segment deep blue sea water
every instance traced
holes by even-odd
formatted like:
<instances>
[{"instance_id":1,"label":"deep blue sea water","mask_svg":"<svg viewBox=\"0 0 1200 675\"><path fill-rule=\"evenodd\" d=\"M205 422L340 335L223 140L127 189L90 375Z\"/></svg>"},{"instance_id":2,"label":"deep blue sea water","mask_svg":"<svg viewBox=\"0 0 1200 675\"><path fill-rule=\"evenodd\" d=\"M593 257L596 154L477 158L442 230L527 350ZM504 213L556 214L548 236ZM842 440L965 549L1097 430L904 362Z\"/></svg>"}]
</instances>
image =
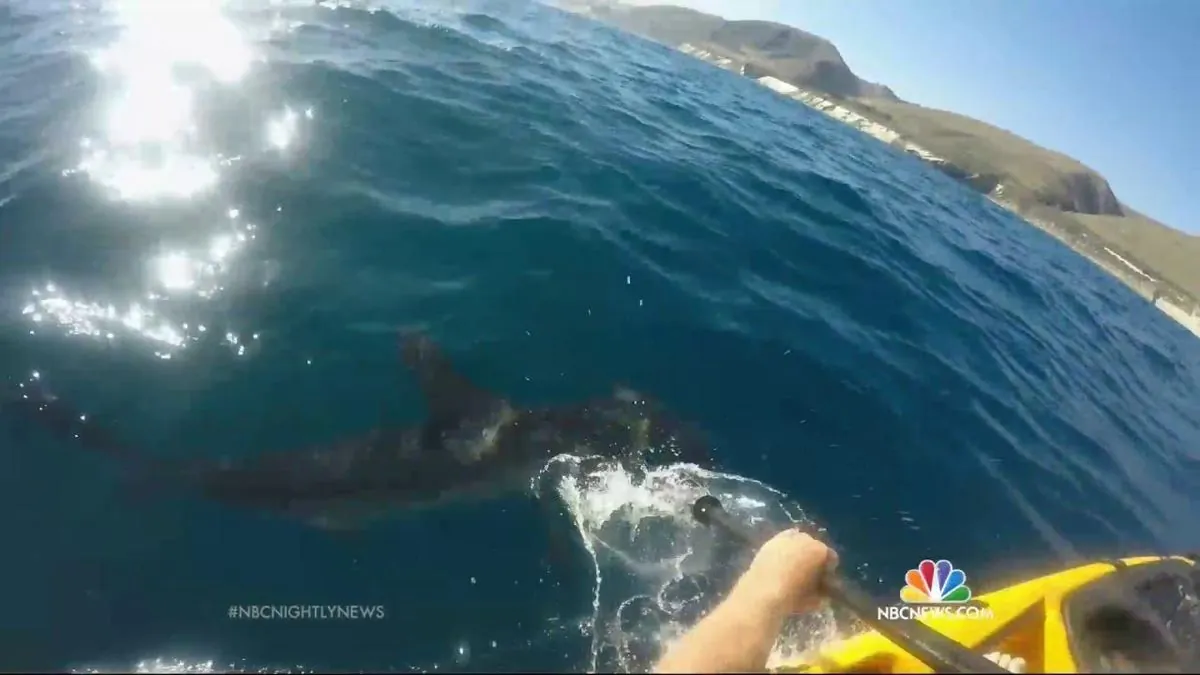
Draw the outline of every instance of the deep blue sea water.
<instances>
[{"instance_id":1,"label":"deep blue sea water","mask_svg":"<svg viewBox=\"0 0 1200 675\"><path fill-rule=\"evenodd\" d=\"M397 330L422 326L477 380L522 402L564 402L626 381L712 432L723 471L763 481L786 493L829 530L859 578L890 598L923 556L950 557L979 588L1089 557L1200 547L1200 342L1081 257L939 173L746 79L540 4L513 1L180 3L10 1L0 5L0 371L7 386L37 376L163 457L235 456L346 436L386 420L418 418L422 403L396 352ZM178 658L198 668L543 670L587 668L593 575L589 565L546 567L546 535L527 499L454 505L341 535L176 494L129 495L113 463L6 419L0 430L4 522L2 669L159 667ZM386 620L354 622L238 622L225 616L230 603L384 604Z\"/></svg>"}]
</instances>

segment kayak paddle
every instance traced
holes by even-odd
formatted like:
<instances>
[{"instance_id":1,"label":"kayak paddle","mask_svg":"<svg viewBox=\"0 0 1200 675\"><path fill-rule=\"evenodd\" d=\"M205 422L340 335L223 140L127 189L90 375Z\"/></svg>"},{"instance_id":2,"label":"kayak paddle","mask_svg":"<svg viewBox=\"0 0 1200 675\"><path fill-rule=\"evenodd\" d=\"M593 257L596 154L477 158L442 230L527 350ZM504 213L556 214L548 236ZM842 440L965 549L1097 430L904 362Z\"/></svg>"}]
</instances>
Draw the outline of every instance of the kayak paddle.
<instances>
[{"instance_id":1,"label":"kayak paddle","mask_svg":"<svg viewBox=\"0 0 1200 675\"><path fill-rule=\"evenodd\" d=\"M866 591L853 582L842 577L831 577L826 580L824 590L829 598L852 613L877 632L903 648L937 672L980 673L1008 673L1005 669L918 621L880 619L876 614L877 605ZM760 545L757 537L733 520L717 498L707 494L693 504L692 515L700 524L718 529L747 547Z\"/></svg>"}]
</instances>

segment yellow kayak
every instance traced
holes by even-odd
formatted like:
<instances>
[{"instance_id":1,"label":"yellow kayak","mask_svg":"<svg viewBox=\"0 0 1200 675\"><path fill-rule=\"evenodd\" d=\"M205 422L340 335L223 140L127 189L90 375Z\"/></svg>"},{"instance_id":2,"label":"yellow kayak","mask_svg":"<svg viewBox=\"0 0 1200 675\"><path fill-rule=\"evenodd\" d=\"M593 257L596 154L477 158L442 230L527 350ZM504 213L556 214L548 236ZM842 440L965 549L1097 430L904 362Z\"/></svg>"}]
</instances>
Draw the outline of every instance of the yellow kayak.
<instances>
[{"instance_id":1,"label":"yellow kayak","mask_svg":"<svg viewBox=\"0 0 1200 675\"><path fill-rule=\"evenodd\" d=\"M921 622L978 654L997 652L1024 659L1027 672L1079 673L1084 672L1199 672L1200 604L1195 594L1200 585L1200 569L1193 558L1179 556L1124 558L1088 564L985 593L957 607L976 607L964 617L964 612L932 612L910 619ZM774 669L782 673L929 673L933 670L896 644L873 630L821 647L817 653Z\"/></svg>"}]
</instances>

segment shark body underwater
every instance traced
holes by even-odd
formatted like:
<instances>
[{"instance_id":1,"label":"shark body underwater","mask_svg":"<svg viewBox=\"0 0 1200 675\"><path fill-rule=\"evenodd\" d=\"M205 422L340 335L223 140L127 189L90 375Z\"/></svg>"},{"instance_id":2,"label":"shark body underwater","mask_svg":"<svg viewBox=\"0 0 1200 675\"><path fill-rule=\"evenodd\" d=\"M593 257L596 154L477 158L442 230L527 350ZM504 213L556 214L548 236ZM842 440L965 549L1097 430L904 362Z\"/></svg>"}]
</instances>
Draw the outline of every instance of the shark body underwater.
<instances>
[{"instance_id":1,"label":"shark body underwater","mask_svg":"<svg viewBox=\"0 0 1200 675\"><path fill-rule=\"evenodd\" d=\"M680 462L707 465L712 461L705 433L675 419L658 402L617 386L610 395L567 405L522 408L479 387L458 372L437 344L425 335L409 335L401 341L402 358L415 375L427 406L427 418L417 425L375 428L361 435L290 450L266 452L240 461L209 459L168 460L122 442L112 431L48 392L39 381L28 383L5 407L14 409L19 417L65 441L114 457L157 490L194 494L229 505L283 514L326 529L354 529L384 515L458 500L494 497L529 489L544 507L548 499L532 486L535 477L553 456L569 454L601 462L617 462L634 469Z\"/></svg>"}]
</instances>

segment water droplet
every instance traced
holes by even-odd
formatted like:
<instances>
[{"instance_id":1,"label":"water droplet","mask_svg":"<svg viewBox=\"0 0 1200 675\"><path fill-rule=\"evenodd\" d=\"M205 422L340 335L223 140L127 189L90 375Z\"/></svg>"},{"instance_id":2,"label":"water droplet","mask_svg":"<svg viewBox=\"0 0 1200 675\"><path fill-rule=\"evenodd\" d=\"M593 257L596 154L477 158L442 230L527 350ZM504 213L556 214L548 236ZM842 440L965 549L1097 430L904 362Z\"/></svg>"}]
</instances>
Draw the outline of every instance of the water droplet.
<instances>
[{"instance_id":1,"label":"water droplet","mask_svg":"<svg viewBox=\"0 0 1200 675\"><path fill-rule=\"evenodd\" d=\"M470 660L470 647L468 643L464 642L458 645L455 651L455 662L460 665L466 665Z\"/></svg>"}]
</instances>

